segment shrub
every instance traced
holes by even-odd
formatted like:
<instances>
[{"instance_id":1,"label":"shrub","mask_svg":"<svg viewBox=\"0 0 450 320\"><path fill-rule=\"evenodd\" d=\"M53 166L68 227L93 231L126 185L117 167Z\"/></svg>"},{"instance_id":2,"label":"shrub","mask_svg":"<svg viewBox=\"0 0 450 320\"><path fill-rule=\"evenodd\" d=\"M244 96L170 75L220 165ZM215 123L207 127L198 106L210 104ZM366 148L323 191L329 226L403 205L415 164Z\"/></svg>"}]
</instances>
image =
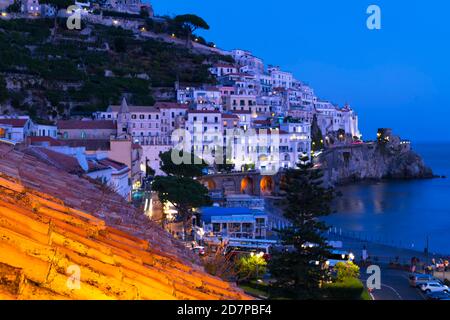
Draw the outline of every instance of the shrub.
<instances>
[{"instance_id":1,"label":"shrub","mask_svg":"<svg viewBox=\"0 0 450 320\"><path fill-rule=\"evenodd\" d=\"M338 282L342 282L344 279L351 278L359 278L360 274L360 270L359 267L352 262L348 262L346 263L342 262L338 262L335 267L336 273L336 277Z\"/></svg>"},{"instance_id":2,"label":"shrub","mask_svg":"<svg viewBox=\"0 0 450 320\"><path fill-rule=\"evenodd\" d=\"M244 281L250 280L254 280L266 273L267 263L263 256L259 254L252 254L250 255L246 255L240 258L237 263L238 274L240 279Z\"/></svg>"},{"instance_id":3,"label":"shrub","mask_svg":"<svg viewBox=\"0 0 450 320\"><path fill-rule=\"evenodd\" d=\"M341 281L329 284L325 284L323 287L325 295L328 299L337 300L359 300L364 290L364 285L359 279L355 278L346 278Z\"/></svg>"}]
</instances>

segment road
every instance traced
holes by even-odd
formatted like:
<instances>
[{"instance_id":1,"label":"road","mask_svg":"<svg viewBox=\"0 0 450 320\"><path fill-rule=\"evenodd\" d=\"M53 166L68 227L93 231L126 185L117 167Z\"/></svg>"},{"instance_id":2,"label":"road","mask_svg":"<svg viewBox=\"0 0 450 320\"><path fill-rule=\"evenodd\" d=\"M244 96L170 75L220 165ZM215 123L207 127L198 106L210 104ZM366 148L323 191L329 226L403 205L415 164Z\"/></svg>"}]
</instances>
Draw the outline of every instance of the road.
<instances>
[{"instance_id":1,"label":"road","mask_svg":"<svg viewBox=\"0 0 450 320\"><path fill-rule=\"evenodd\" d=\"M421 293L419 289L414 288L409 285L408 276L408 272L400 270L391 269L386 265L381 265L381 290L373 290L371 293L373 300L424 300L425 296ZM366 284L366 281L369 276L366 272L366 268L361 268L361 278L364 284Z\"/></svg>"}]
</instances>

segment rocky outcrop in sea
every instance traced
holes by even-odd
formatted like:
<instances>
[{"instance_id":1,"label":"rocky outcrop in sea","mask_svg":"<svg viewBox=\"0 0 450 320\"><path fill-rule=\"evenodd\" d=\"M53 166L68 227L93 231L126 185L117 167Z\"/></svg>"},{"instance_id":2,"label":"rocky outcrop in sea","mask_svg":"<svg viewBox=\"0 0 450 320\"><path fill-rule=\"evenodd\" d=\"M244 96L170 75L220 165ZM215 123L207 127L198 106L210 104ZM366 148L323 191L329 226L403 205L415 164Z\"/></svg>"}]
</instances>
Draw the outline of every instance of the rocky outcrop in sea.
<instances>
[{"instance_id":1,"label":"rocky outcrop in sea","mask_svg":"<svg viewBox=\"0 0 450 320\"><path fill-rule=\"evenodd\" d=\"M329 184L333 185L342 184L366 180L399 179L417 179L430 178L434 177L432 170L426 166L421 156L412 150L411 145L409 141L401 140L400 137L393 135L391 129L380 129L378 132L378 139L374 142L358 143L332 146L324 151L318 158L318 165L323 169L325 181Z\"/></svg>"}]
</instances>

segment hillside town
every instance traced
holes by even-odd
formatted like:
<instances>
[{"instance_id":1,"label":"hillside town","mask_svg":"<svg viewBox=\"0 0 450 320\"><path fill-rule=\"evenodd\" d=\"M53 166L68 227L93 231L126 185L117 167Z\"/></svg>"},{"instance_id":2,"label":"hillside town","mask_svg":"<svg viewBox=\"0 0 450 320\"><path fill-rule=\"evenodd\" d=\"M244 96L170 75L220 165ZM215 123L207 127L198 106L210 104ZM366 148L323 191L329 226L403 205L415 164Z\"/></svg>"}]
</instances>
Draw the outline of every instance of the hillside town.
<instances>
[{"instance_id":1,"label":"hillside town","mask_svg":"<svg viewBox=\"0 0 450 320\"><path fill-rule=\"evenodd\" d=\"M222 228L217 229L215 219L221 219L230 225L242 220L238 233L229 231L220 235L236 239L264 239L259 245L267 247L273 244L270 229L289 224L281 216L266 210L263 197L276 195L275 185L276 175L283 170L296 167L297 163L306 157L310 162L326 147L361 143L357 114L349 105L339 106L317 96L312 87L278 66L266 65L262 59L245 50L222 51L223 56L231 56L234 63L219 62L209 67L209 71L216 81L216 85L206 84L194 87L178 82L174 83L174 99L157 101L154 105L130 105L124 95L120 105L111 105L104 111L94 112L91 117L74 117L68 120L57 120L54 125L35 123L29 116L10 114L0 116L0 137L2 141L25 146L24 152L64 171L101 182L129 201L142 205L149 216L158 216L157 197L151 193L149 172L154 172L153 176L166 175L161 169L160 155L182 144L185 151L192 152L210 164L203 181L213 197L223 206L205 209L211 217L202 222L205 229L215 233L215 239ZM106 8L120 12L136 13L141 10L141 4L135 1L110 1L105 4ZM21 13L46 16L53 14L44 5L39 5L38 0L22 2ZM237 175L236 182L217 183L207 176L222 175ZM226 173L219 169L216 164L223 162L229 166ZM183 237L182 231L175 228L171 231L176 235ZM145 5L149 12L154 15L150 5ZM313 135L313 126L319 131ZM229 211L234 206L241 209ZM92 8L80 6L81 10ZM249 242L250 248L255 243Z\"/></svg>"}]
</instances>

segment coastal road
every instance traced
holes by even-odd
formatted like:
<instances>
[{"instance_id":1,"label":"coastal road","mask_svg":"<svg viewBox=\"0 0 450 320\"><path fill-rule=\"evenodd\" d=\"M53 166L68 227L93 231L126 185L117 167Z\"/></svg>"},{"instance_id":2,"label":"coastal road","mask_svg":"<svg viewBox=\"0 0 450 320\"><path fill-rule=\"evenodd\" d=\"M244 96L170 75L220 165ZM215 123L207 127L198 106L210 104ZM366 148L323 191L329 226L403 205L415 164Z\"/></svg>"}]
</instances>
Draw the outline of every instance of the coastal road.
<instances>
[{"instance_id":1,"label":"coastal road","mask_svg":"<svg viewBox=\"0 0 450 320\"><path fill-rule=\"evenodd\" d=\"M400 270L389 269L387 265L383 266L381 265L381 290L373 290L371 294L374 300L424 300L425 298L419 289L414 288L409 285L408 277L408 273L404 271ZM361 268L361 279L365 285L368 276L365 268Z\"/></svg>"}]
</instances>

